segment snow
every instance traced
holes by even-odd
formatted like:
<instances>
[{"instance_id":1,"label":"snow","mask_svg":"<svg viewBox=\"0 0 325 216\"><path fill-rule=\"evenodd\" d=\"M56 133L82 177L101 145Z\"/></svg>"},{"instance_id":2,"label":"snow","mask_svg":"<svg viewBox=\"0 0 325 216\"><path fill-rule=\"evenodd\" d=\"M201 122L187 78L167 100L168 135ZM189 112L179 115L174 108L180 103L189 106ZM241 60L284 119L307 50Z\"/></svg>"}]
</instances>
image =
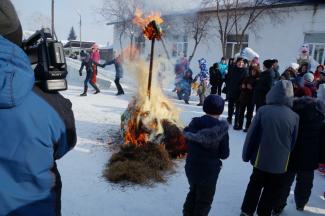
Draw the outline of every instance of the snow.
<instances>
[{"instance_id":1,"label":"snow","mask_svg":"<svg viewBox=\"0 0 325 216\"><path fill-rule=\"evenodd\" d=\"M134 90L131 86L130 79L122 79L121 82L126 91L126 95L117 97L114 83L109 89L108 82L114 79L115 71L99 70L98 83L102 92L96 95L92 94L92 87L89 87L87 98L79 96L83 89L83 77L79 77L78 72L80 62L73 60L68 60L69 68L69 90L61 93L72 101L76 122L78 138L77 147L58 162L63 184L62 195L62 214L72 216L106 215L115 216L175 216L182 215L182 206L188 191L188 185L184 170L185 160L177 161L176 172L168 177L167 183L156 184L150 187L138 186L129 186L125 187L107 182L101 175L104 167L113 152L108 144L118 131L120 122L120 116L127 106ZM242 147L246 133L230 130L230 141L231 155L225 162L219 177L215 196L210 215L229 216L239 215L240 208L252 168L250 164L242 162L241 157ZM321 196L325 189L325 177L316 172L313 191L305 213L296 212L292 193L288 199L288 203L283 216L300 216L325 215L325 201ZM188 124L192 117L203 115L202 108L196 106L197 101L191 101L189 106L180 101L176 100L174 95L169 91L167 93L173 102L182 110L181 115L184 125Z\"/></svg>"}]
</instances>

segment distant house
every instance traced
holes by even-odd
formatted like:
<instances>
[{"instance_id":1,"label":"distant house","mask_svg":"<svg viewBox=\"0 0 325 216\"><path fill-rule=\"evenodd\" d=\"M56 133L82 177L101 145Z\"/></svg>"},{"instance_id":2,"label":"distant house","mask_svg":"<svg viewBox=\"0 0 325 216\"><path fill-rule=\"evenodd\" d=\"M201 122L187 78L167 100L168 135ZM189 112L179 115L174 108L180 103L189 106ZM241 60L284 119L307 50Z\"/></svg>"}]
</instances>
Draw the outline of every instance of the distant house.
<instances>
[{"instance_id":1,"label":"distant house","mask_svg":"<svg viewBox=\"0 0 325 216\"><path fill-rule=\"evenodd\" d=\"M321 1L303 0L289 0L277 5L274 9L279 15L285 17L281 23L274 23L271 17L265 16L259 22L257 32L247 31L243 38L243 47L250 47L260 54L261 61L267 58L278 58L282 69L291 63L296 61L298 51L302 44L307 43L310 45L310 55L314 57L319 63L325 64L325 2L321 4L316 3ZM161 43L157 43L156 53L159 55L167 56L166 52L174 60L183 55L189 56L194 46L194 40L187 35L183 29L184 17L188 16L192 13L191 12L162 16L168 20L173 20L179 24L177 29L169 35L165 35L165 50ZM204 40L199 46L191 64L195 72L196 69L196 60L203 57L207 59L210 64L220 60L222 56L221 45L216 28L210 30L210 34L209 38ZM236 42L236 34L232 32L227 36L226 47L226 57L230 58L240 51ZM150 42L141 35L134 38L135 42L139 49L141 54L146 57L150 51ZM119 23L114 23L114 49L120 50L119 32ZM199 11L200 13L208 15L212 17L212 21L216 23L215 8L207 8ZM123 43L126 48L130 43L130 38L124 35Z\"/></svg>"}]
</instances>

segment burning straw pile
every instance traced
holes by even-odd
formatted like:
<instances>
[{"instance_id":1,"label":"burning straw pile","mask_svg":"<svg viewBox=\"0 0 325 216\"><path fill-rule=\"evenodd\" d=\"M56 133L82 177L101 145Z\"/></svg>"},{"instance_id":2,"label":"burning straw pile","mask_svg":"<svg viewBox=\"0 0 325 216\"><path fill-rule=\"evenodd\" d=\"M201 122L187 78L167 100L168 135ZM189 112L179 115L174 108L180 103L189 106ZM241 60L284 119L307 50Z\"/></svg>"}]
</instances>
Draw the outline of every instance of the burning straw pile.
<instances>
[{"instance_id":1,"label":"burning straw pile","mask_svg":"<svg viewBox=\"0 0 325 216\"><path fill-rule=\"evenodd\" d=\"M166 172L173 169L173 163L171 159L182 157L186 151L185 140L182 134L179 119L179 112L163 94L158 84L154 71L154 48L155 40L160 40L162 36L162 31L159 25L164 21L158 16L152 15L146 18L141 18L141 14L138 10L134 22L142 27L144 35L152 42L150 64L148 72L145 62L139 60L131 62L130 67L135 71L138 82L138 91L136 96L134 96L127 109L123 114L121 118L121 130L124 143L121 147L120 151L112 156L104 172L104 174L109 181L116 182L131 182L141 184L147 184L156 181L164 181L164 176Z\"/></svg>"}]
</instances>

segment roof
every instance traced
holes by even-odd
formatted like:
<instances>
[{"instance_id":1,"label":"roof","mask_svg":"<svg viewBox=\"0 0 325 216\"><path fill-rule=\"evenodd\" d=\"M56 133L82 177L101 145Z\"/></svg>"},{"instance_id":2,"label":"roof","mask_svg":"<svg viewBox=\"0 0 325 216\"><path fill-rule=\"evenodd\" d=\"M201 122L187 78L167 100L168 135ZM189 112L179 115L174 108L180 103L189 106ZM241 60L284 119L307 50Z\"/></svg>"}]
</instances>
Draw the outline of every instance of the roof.
<instances>
[{"instance_id":1,"label":"roof","mask_svg":"<svg viewBox=\"0 0 325 216\"><path fill-rule=\"evenodd\" d=\"M75 47L80 47L80 41L74 40L67 42L64 46L64 48ZM91 48L95 43L94 41L81 41L81 48Z\"/></svg>"}]
</instances>

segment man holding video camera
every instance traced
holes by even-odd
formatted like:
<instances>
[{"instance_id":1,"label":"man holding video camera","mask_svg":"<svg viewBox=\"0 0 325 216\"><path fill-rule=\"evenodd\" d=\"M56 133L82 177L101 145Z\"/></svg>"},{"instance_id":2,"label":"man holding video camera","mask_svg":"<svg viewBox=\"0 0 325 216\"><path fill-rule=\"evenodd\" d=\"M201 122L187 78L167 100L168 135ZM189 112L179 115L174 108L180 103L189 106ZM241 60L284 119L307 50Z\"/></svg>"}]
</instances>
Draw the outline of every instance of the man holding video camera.
<instances>
[{"instance_id":1,"label":"man holding video camera","mask_svg":"<svg viewBox=\"0 0 325 216\"><path fill-rule=\"evenodd\" d=\"M20 23L14 8L10 0L0 0L0 128L0 215L17 216L61 216L61 181L55 160L59 159L76 145L76 134L74 117L71 102L63 97L56 91L50 91L56 88L67 88L65 79L66 73L65 61L61 64L56 58L55 62L59 65L53 76L48 74L36 76L36 72L41 73L46 71L39 69L32 70L30 60L22 48L22 32ZM36 68L44 67L44 62L39 58L40 63ZM49 77L61 77L60 80L50 80ZM57 51L57 44L52 43L52 48ZM48 62L54 62L54 57ZM41 57L39 48L38 57ZM65 72L60 74L60 69Z\"/></svg>"}]
</instances>

